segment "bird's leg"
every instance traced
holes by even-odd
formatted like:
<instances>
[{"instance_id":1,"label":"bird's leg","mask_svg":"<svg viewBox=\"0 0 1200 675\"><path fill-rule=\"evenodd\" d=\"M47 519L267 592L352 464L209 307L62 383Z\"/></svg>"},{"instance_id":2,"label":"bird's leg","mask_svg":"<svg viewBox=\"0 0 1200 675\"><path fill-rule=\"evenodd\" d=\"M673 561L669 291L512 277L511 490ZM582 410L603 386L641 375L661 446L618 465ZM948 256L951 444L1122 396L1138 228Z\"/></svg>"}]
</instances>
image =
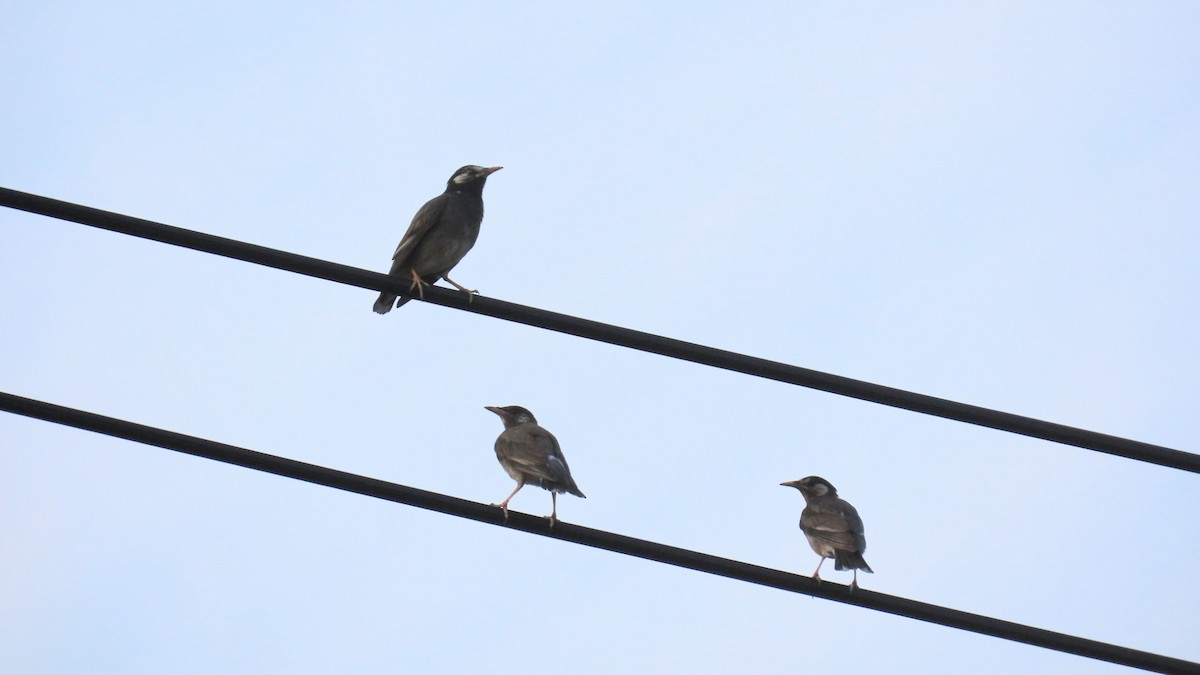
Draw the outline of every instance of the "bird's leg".
<instances>
[{"instance_id":1,"label":"bird's leg","mask_svg":"<svg viewBox=\"0 0 1200 675\"><path fill-rule=\"evenodd\" d=\"M451 284L460 291L468 295L468 300L470 303L474 295L478 294L478 291L474 289L469 289L461 285L450 278L446 274L441 277Z\"/></svg>"},{"instance_id":2,"label":"bird's leg","mask_svg":"<svg viewBox=\"0 0 1200 675\"><path fill-rule=\"evenodd\" d=\"M420 299L424 300L423 291L424 287L428 285L418 274L415 269L411 270L412 284L410 287L410 292L415 288L418 292Z\"/></svg>"},{"instance_id":3,"label":"bird's leg","mask_svg":"<svg viewBox=\"0 0 1200 675\"><path fill-rule=\"evenodd\" d=\"M548 518L551 527L552 529L557 520L556 513L556 493L553 491L551 491L552 501L552 514Z\"/></svg>"},{"instance_id":4,"label":"bird's leg","mask_svg":"<svg viewBox=\"0 0 1200 675\"><path fill-rule=\"evenodd\" d=\"M825 559L824 557L821 557L820 561L817 567L814 571L812 575L812 579L819 582L821 580L819 576L819 571Z\"/></svg>"},{"instance_id":5,"label":"bird's leg","mask_svg":"<svg viewBox=\"0 0 1200 675\"><path fill-rule=\"evenodd\" d=\"M853 579L850 585L850 591L852 592L858 588L857 579L857 568L853 572Z\"/></svg>"},{"instance_id":6,"label":"bird's leg","mask_svg":"<svg viewBox=\"0 0 1200 675\"><path fill-rule=\"evenodd\" d=\"M520 490L524 486L524 482L518 482L517 487L499 504L493 504L491 505L502 509L505 523L508 519L508 511L507 506L509 502Z\"/></svg>"}]
</instances>

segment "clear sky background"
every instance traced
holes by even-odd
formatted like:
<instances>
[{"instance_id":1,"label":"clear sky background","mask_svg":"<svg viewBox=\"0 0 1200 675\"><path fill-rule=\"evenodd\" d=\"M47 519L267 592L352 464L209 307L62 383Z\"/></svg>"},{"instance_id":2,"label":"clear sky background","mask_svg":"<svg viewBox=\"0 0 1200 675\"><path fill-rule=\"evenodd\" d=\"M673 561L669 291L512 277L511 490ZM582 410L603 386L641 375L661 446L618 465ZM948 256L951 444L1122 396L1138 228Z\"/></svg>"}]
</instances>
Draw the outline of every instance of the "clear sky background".
<instances>
[{"instance_id":1,"label":"clear sky background","mask_svg":"<svg viewBox=\"0 0 1200 675\"><path fill-rule=\"evenodd\" d=\"M383 272L411 216L463 163L506 166L488 181L483 235L454 278L491 296L897 387L1196 452L1200 390L1200 5L1191 2L695 3L357 3L131 2L9 2L0 29L0 185ZM491 450L502 425L483 405L524 404L559 438L586 500L561 498L562 520L809 575L818 561L796 527L803 499L778 483L816 473L830 480L864 517L874 575L859 575L865 588L1173 656L1200 661L1200 479L1195 475L689 364L415 302L382 318L370 312L375 293L5 209L0 211L0 390L479 501L497 502L513 488ZM793 673L1119 673L1125 668L593 550L5 414L0 416L0 650L9 673ZM512 501L516 511L548 514L549 494L529 487Z\"/></svg>"}]
</instances>

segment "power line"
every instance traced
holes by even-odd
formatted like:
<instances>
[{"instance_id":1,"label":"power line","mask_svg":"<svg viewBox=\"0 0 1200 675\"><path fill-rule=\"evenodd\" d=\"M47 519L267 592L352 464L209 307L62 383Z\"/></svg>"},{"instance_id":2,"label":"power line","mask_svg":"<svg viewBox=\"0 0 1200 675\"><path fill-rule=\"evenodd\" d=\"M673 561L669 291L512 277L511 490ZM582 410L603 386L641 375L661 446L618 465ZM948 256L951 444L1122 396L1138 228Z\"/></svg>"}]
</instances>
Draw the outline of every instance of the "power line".
<instances>
[{"instance_id":1,"label":"power line","mask_svg":"<svg viewBox=\"0 0 1200 675\"><path fill-rule=\"evenodd\" d=\"M1200 473L1200 456L1179 450L926 395L669 338L481 296L468 303L459 292L433 286L424 292L427 302L603 342L899 408L1193 472ZM0 205L16 209L363 288L409 294L408 282L375 272L230 239L0 187Z\"/></svg>"},{"instance_id":2,"label":"power line","mask_svg":"<svg viewBox=\"0 0 1200 675\"><path fill-rule=\"evenodd\" d=\"M506 524L498 508L467 500L376 479L58 405L0 392L0 410L312 483L548 537L786 591L813 596L932 623L1159 673L1200 673L1200 664L899 597L861 589L850 592L847 586L820 581L792 573L559 521L552 529L546 519L512 511Z\"/></svg>"}]
</instances>

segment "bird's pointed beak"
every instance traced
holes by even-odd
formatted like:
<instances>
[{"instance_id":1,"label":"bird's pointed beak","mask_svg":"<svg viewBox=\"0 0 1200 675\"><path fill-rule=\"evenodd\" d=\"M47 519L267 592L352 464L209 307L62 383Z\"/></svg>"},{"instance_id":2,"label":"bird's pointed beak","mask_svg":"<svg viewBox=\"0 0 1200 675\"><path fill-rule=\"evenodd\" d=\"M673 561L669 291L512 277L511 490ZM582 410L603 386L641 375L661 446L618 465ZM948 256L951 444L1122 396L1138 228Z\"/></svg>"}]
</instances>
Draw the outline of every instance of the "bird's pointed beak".
<instances>
[{"instance_id":1,"label":"bird's pointed beak","mask_svg":"<svg viewBox=\"0 0 1200 675\"><path fill-rule=\"evenodd\" d=\"M491 174L502 169L502 166L496 166L492 167L488 167L483 170L482 175L486 176Z\"/></svg>"},{"instance_id":2,"label":"bird's pointed beak","mask_svg":"<svg viewBox=\"0 0 1200 675\"><path fill-rule=\"evenodd\" d=\"M792 487L796 487L796 485L797 481L786 481L788 482L783 482L779 484L782 486Z\"/></svg>"},{"instance_id":3,"label":"bird's pointed beak","mask_svg":"<svg viewBox=\"0 0 1200 675\"><path fill-rule=\"evenodd\" d=\"M501 408L493 406L486 406L483 408L503 417L504 412Z\"/></svg>"}]
</instances>

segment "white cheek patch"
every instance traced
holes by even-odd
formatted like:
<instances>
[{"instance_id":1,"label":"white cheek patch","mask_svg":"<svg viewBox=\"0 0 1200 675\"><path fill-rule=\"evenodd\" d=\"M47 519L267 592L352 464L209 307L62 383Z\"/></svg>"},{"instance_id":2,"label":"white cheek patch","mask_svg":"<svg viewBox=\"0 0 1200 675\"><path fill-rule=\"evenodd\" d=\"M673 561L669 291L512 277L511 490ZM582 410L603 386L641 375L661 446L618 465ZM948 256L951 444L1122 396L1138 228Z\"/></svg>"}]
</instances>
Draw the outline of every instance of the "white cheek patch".
<instances>
[{"instance_id":1,"label":"white cheek patch","mask_svg":"<svg viewBox=\"0 0 1200 675\"><path fill-rule=\"evenodd\" d=\"M474 166L469 167L463 167L468 170L453 176L452 182L459 185L475 180L482 169L482 167Z\"/></svg>"}]
</instances>

